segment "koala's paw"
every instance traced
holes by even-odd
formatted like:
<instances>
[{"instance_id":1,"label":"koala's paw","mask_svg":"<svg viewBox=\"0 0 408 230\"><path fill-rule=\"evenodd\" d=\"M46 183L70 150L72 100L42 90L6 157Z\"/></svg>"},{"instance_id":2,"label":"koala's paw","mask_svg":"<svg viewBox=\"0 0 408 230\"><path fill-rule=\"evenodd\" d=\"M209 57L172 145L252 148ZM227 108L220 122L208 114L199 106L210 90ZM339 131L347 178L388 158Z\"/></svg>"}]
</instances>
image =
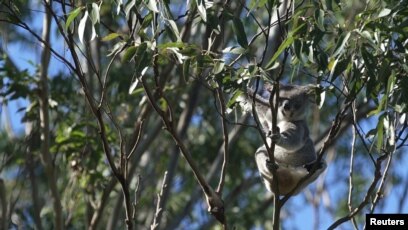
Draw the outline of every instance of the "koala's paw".
<instances>
[{"instance_id":1,"label":"koala's paw","mask_svg":"<svg viewBox=\"0 0 408 230\"><path fill-rule=\"evenodd\" d=\"M276 143L278 143L281 137L280 133L270 133L269 138L272 138L270 139Z\"/></svg>"},{"instance_id":2,"label":"koala's paw","mask_svg":"<svg viewBox=\"0 0 408 230\"><path fill-rule=\"evenodd\" d=\"M312 169L314 165L315 164L316 164L314 161L313 163L307 164L303 166L309 173ZM320 169L324 167L324 162L318 162L320 163L316 163L318 164L317 169Z\"/></svg>"},{"instance_id":3,"label":"koala's paw","mask_svg":"<svg viewBox=\"0 0 408 230\"><path fill-rule=\"evenodd\" d=\"M265 165L266 163L266 166L270 171L275 170L276 170L280 167L275 163L270 161L271 160L266 160Z\"/></svg>"}]
</instances>

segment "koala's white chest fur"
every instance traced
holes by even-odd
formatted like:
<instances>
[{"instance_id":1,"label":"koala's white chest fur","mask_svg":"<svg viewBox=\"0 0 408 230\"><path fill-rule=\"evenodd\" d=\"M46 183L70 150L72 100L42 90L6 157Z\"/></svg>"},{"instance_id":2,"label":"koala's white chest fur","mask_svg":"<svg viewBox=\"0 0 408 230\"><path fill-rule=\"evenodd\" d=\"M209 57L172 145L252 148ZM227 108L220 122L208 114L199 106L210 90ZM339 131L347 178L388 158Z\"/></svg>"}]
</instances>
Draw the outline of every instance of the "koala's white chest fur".
<instances>
[{"instance_id":1,"label":"koala's white chest fur","mask_svg":"<svg viewBox=\"0 0 408 230\"><path fill-rule=\"evenodd\" d=\"M316 160L316 155L312 141L309 136L309 131L305 121L301 120L299 121L280 121L277 125L280 130L280 138L276 141L275 152L274 151L275 161L278 163L296 167L311 163Z\"/></svg>"}]
</instances>

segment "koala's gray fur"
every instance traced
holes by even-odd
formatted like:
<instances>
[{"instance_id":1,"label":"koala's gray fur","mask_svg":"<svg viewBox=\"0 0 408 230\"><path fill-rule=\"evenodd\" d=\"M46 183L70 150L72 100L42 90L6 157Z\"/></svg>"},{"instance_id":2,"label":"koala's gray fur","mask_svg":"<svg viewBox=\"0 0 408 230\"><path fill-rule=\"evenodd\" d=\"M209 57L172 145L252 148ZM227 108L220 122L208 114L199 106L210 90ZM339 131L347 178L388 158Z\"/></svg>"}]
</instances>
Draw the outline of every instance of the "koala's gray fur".
<instances>
[{"instance_id":1,"label":"koala's gray fur","mask_svg":"<svg viewBox=\"0 0 408 230\"><path fill-rule=\"evenodd\" d=\"M239 99L241 106L247 111L252 111L252 105L255 101L255 110L266 135L269 147L273 138L276 144L274 153L275 163L269 162L268 154L265 146L260 147L255 154L255 159L261 176L268 190L276 194L279 190L279 195L285 195L294 189L300 180L304 177L309 174L311 166L315 162L317 158L313 143L309 136L309 130L305 120L307 109L309 106L309 95L311 91L311 86L280 85L279 94L279 101L277 117L277 125L279 128L279 133L271 133L273 125L269 99L271 88L264 90L262 94L254 94L253 90L248 90L248 95L244 96ZM318 169L300 186L294 191L294 195L299 193L305 187L316 179L325 170L326 166L325 162L319 162ZM277 167L276 174L278 178L278 183L279 189L276 189L273 182L272 167Z\"/></svg>"}]
</instances>

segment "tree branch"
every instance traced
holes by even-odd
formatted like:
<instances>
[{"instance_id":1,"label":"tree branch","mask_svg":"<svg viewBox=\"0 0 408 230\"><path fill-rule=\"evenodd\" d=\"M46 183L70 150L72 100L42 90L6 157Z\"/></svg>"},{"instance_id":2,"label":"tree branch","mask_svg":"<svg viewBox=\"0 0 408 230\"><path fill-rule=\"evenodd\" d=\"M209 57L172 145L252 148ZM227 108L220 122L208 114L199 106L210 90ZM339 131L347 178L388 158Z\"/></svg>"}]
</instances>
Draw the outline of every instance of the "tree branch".
<instances>
[{"instance_id":1,"label":"tree branch","mask_svg":"<svg viewBox=\"0 0 408 230\"><path fill-rule=\"evenodd\" d=\"M45 7L45 13L43 21L42 46L43 48L41 56L41 60L39 73L40 75L39 85L40 93L39 97L40 115L41 141L41 159L46 171L47 176L52 198L54 213L55 211L54 222L54 227L58 230L64 229L64 225L61 201L57 185L56 173L49 150L50 148L50 129L49 109L48 70L50 59L50 50L46 47L51 47L50 42L51 14L51 9L50 9L52 3L50 0L44 0L44 4L50 6L50 7Z\"/></svg>"},{"instance_id":2,"label":"tree branch","mask_svg":"<svg viewBox=\"0 0 408 230\"><path fill-rule=\"evenodd\" d=\"M221 122L223 134L223 162L221 170L221 173L218 186L216 190L216 192L220 195L218 196L222 196L222 192L224 185L226 172L226 168L228 163L229 155L228 156L229 150L229 144L228 146L229 140L227 126L227 121L225 117L226 113L226 107L222 92L220 88L217 88L216 91L220 106L222 115L221 118Z\"/></svg>"},{"instance_id":3,"label":"tree branch","mask_svg":"<svg viewBox=\"0 0 408 230\"><path fill-rule=\"evenodd\" d=\"M160 222L159 221L163 212L164 206L163 201L162 203L161 198L163 195L164 190L168 189L168 185L167 170L164 174L164 176L161 189L160 192L161 193L157 195L157 204L156 208L155 217L152 224L151 225L150 229L153 230L158 228Z\"/></svg>"},{"instance_id":4,"label":"tree branch","mask_svg":"<svg viewBox=\"0 0 408 230\"><path fill-rule=\"evenodd\" d=\"M170 134L186 160L203 191L206 197L209 207L209 211L222 223L226 221L222 216L224 211L219 209L222 208L223 210L223 203L221 199L209 185L204 178L194 160L182 141L175 131L173 125L173 120L171 120L174 116L163 111L155 102L154 97L149 88L145 78L141 78L142 85L150 103L154 109L160 116L167 130ZM217 215L222 212L221 216ZM171 111L171 109L168 110Z\"/></svg>"},{"instance_id":5,"label":"tree branch","mask_svg":"<svg viewBox=\"0 0 408 230\"><path fill-rule=\"evenodd\" d=\"M377 185L377 184L381 178L381 165L384 160L389 156L385 155L384 155L377 158L376 162L375 167L374 177L369 188L368 189L366 194L363 200L359 205L357 208L356 208L351 212L350 213L334 222L333 224L328 227L328 230L332 230L334 229L343 223L348 221L361 211L365 206L369 204L373 193Z\"/></svg>"}]
</instances>

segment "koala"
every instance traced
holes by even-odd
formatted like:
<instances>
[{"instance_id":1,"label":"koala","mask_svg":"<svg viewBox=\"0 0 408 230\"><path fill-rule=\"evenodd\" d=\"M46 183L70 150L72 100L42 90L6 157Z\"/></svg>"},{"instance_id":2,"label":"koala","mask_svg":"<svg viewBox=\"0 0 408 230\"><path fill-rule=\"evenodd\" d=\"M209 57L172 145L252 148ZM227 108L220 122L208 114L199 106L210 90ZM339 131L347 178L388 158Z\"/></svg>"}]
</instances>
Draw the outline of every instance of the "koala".
<instances>
[{"instance_id":1,"label":"koala","mask_svg":"<svg viewBox=\"0 0 408 230\"><path fill-rule=\"evenodd\" d=\"M258 169L264 183L267 189L277 195L286 195L294 189L302 178L308 175L317 158L313 143L309 136L309 130L305 120L307 109L309 106L309 96L313 90L310 86L284 85L280 85L279 94L279 101L277 113L277 126L279 129L279 133L270 133L273 127L271 110L269 102L270 93L274 90L269 85L259 94L254 94L253 90L248 90L247 96L243 96L238 99L242 107L247 111L252 111L252 105L254 101L255 110L266 136L268 146L270 146L273 139L276 143L274 153L275 162L270 162L265 144L255 152L255 158ZM300 186L294 191L293 195L298 194L302 189L315 180L326 169L326 163L323 161L318 163L318 169ZM279 189L276 188L272 171L275 166Z\"/></svg>"}]
</instances>

